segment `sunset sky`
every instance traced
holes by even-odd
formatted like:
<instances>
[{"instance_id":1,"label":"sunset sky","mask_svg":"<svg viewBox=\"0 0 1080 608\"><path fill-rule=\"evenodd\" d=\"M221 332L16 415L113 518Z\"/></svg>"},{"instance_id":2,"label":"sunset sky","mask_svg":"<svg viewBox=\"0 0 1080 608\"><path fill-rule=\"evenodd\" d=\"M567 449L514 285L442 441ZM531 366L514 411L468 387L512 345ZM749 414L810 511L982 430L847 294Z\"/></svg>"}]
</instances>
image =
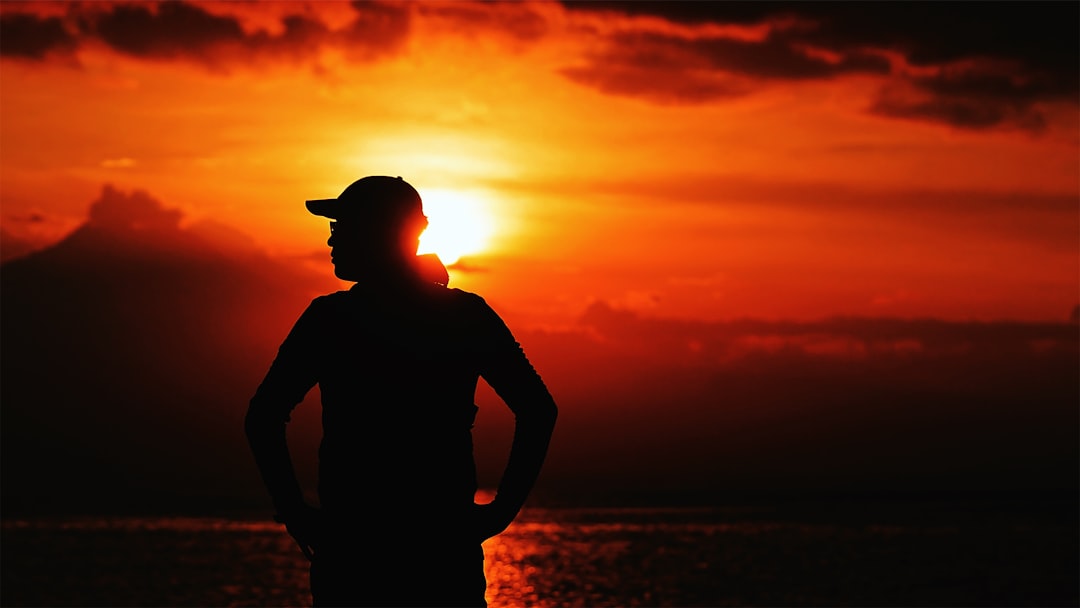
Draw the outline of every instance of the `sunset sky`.
<instances>
[{"instance_id":1,"label":"sunset sky","mask_svg":"<svg viewBox=\"0 0 1080 608\"><path fill-rule=\"evenodd\" d=\"M1075 491L1080 453L1076 405L1080 392L1080 3L415 2L23 3L0 1L0 246L3 318L4 509L71 509L157 502L176 508L176 496L265 500L240 429L248 402L286 332L313 296L344 286L331 276L327 220L306 213L304 200L333 197L362 175L401 176L419 189L432 224L421 245L450 263L451 285L481 294L508 323L559 403L560 419L542 484L577 500L588 492L706 492L729 501L734 491ZM475 437L481 485L494 488L504 462L514 417L482 383ZM302 471L313 472L320 427L315 390L290 424L290 443Z\"/></svg>"},{"instance_id":2,"label":"sunset sky","mask_svg":"<svg viewBox=\"0 0 1080 608\"><path fill-rule=\"evenodd\" d=\"M749 3L234 3L3 3L0 36L0 200L5 241L40 246L54 242L85 220L88 208L106 183L124 191L143 190L192 221L210 219L245 233L272 255L328 265L326 222L304 212L303 200L336 196L350 181L369 174L400 175L419 188L442 244L427 244L451 260L462 252L450 284L480 293L511 319L534 326L563 326L597 301L651 316L696 319L814 319L840 315L977 320L1066 320L1080 299L1077 4Z\"/></svg>"}]
</instances>

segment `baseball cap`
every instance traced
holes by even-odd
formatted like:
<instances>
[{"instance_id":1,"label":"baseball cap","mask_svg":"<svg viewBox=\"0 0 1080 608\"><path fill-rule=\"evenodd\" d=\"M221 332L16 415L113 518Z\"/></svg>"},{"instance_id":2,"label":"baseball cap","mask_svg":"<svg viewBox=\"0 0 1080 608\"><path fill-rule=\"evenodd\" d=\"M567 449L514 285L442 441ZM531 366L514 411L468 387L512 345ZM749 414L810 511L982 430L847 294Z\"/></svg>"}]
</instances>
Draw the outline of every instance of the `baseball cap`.
<instances>
[{"instance_id":1,"label":"baseball cap","mask_svg":"<svg viewBox=\"0 0 1080 608\"><path fill-rule=\"evenodd\" d=\"M423 216L422 202L419 193L408 183L400 177L380 176L368 176L352 182L337 198L306 200L306 208L313 214L336 220L402 219Z\"/></svg>"}]
</instances>

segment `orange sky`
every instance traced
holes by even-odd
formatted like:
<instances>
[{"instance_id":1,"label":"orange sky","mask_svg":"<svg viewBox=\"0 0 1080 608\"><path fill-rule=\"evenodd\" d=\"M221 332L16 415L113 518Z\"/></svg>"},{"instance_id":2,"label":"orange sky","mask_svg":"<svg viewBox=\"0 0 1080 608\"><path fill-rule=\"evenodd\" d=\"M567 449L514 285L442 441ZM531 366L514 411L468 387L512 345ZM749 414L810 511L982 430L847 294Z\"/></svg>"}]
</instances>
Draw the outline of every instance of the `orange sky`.
<instances>
[{"instance_id":1,"label":"orange sky","mask_svg":"<svg viewBox=\"0 0 1080 608\"><path fill-rule=\"evenodd\" d=\"M428 197L434 226L459 206L491 215L487 248L465 258L451 284L480 293L510 317L534 324L567 324L596 299L657 316L704 318L817 318L832 315L1064 320L1080 300L1080 160L1074 44L1044 48L1023 38L1044 21L1049 28L1075 5L1033 8L996 39L961 28L946 45L935 30L868 13L887 5L864 5L867 16L813 4L782 14L738 4L647 10L652 5L527 3L259 4L5 4L0 69L0 219L6 238L48 243L78 224L104 184L146 191L193 219L210 218L241 230L275 255L305 257L323 251L327 225L303 211L303 199L334 196L352 180L368 174L402 175ZM997 20L972 4L958 23ZM873 27L880 35L869 43L850 33Z\"/></svg>"}]
</instances>

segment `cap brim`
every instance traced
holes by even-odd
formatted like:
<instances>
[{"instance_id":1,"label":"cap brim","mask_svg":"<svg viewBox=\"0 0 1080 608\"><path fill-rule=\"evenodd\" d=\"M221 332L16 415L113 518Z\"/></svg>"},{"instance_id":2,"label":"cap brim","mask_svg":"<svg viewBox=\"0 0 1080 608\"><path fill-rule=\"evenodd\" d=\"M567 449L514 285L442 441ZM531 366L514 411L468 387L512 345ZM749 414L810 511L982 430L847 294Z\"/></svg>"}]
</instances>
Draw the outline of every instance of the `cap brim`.
<instances>
[{"instance_id":1,"label":"cap brim","mask_svg":"<svg viewBox=\"0 0 1080 608\"><path fill-rule=\"evenodd\" d=\"M307 200L305 204L309 212L316 215L335 219L339 208L339 200L335 198L333 199L323 199Z\"/></svg>"}]
</instances>

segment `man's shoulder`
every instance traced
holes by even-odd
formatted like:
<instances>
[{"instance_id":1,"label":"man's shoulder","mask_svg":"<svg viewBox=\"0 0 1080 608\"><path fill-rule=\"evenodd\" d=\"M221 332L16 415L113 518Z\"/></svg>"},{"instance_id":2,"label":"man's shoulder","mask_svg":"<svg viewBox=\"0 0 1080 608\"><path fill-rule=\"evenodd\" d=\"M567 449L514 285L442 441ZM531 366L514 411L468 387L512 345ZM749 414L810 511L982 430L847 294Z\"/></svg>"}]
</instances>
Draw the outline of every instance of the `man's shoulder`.
<instances>
[{"instance_id":1,"label":"man's shoulder","mask_svg":"<svg viewBox=\"0 0 1080 608\"><path fill-rule=\"evenodd\" d=\"M446 296L454 301L469 305L487 305L482 297L475 293L456 288L445 287L441 290Z\"/></svg>"},{"instance_id":2,"label":"man's shoulder","mask_svg":"<svg viewBox=\"0 0 1080 608\"><path fill-rule=\"evenodd\" d=\"M348 301L349 297L349 291L343 290L317 296L312 300L309 306L313 308L318 308L330 306Z\"/></svg>"},{"instance_id":3,"label":"man's shoulder","mask_svg":"<svg viewBox=\"0 0 1080 608\"><path fill-rule=\"evenodd\" d=\"M429 293L430 301L434 306L433 310L442 311L436 314L457 324L475 329L490 325L492 321L498 319L498 316L481 295L461 289L442 286L431 286Z\"/></svg>"},{"instance_id":4,"label":"man's shoulder","mask_svg":"<svg viewBox=\"0 0 1080 608\"><path fill-rule=\"evenodd\" d=\"M432 284L419 293L425 294L418 299L409 298L412 303L426 302L456 317L468 317L482 322L498 316L481 295L461 289ZM371 292L358 291L355 289L338 291L315 297L308 306L308 312L313 315L323 316L354 309L359 305L363 307L382 299L372 296ZM413 304L407 304L405 308L411 308Z\"/></svg>"},{"instance_id":5,"label":"man's shoulder","mask_svg":"<svg viewBox=\"0 0 1080 608\"><path fill-rule=\"evenodd\" d=\"M315 315L320 316L342 308L345 306L348 300L348 291L337 291L331 293L320 295L313 298L306 309L305 314L309 316Z\"/></svg>"},{"instance_id":6,"label":"man's shoulder","mask_svg":"<svg viewBox=\"0 0 1080 608\"><path fill-rule=\"evenodd\" d=\"M494 314L495 313L483 297L475 293L456 288L442 288L446 298L462 309L475 314L486 315Z\"/></svg>"},{"instance_id":7,"label":"man's shoulder","mask_svg":"<svg viewBox=\"0 0 1080 608\"><path fill-rule=\"evenodd\" d=\"M350 290L341 290L317 296L312 301L313 304L318 302L320 303L336 301L343 301L349 297Z\"/></svg>"}]
</instances>

